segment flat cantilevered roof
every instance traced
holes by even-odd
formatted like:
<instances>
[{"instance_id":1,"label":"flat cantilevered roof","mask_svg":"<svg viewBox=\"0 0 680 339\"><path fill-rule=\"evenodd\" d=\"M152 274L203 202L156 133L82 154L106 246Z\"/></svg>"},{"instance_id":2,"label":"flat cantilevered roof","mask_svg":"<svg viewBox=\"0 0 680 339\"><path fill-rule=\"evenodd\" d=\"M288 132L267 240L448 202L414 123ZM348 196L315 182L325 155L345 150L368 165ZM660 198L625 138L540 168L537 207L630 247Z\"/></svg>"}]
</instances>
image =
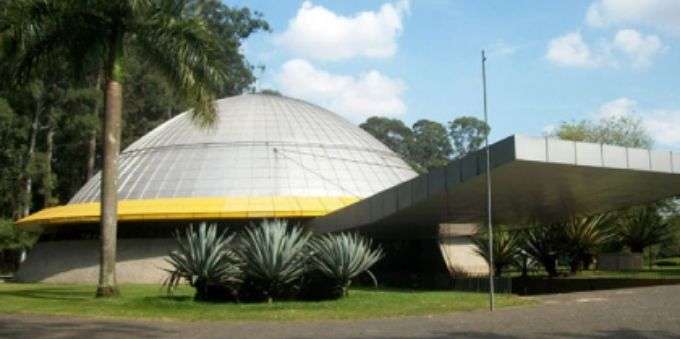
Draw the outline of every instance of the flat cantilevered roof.
<instances>
[{"instance_id":1,"label":"flat cantilevered roof","mask_svg":"<svg viewBox=\"0 0 680 339\"><path fill-rule=\"evenodd\" d=\"M574 215L594 214L646 203L680 195L680 152L661 151L515 135L490 145L494 223L519 224L531 221L548 222L559 220ZM432 236L440 223L458 223L481 222L486 216L485 152L479 151L460 159L346 207L311 221L311 228L321 233L345 230L358 230L378 236Z\"/></svg>"}]
</instances>

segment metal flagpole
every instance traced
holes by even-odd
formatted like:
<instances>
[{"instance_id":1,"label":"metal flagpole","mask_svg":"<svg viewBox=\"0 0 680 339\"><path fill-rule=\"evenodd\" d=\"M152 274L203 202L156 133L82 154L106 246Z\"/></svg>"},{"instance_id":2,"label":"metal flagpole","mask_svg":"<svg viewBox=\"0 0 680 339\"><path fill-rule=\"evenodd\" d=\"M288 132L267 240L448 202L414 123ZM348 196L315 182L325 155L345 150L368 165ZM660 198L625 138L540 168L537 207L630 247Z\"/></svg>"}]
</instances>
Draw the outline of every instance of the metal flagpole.
<instances>
[{"instance_id":1,"label":"metal flagpole","mask_svg":"<svg viewBox=\"0 0 680 339\"><path fill-rule=\"evenodd\" d=\"M488 239L489 273L489 303L490 311L494 311L495 306L494 297L494 276L493 253L493 236L492 213L492 203L490 161L489 136L490 129L488 129L485 138L486 160L486 178L487 212ZM489 128L488 119L487 104L486 81L486 73L485 66L486 60L485 51L481 50L482 66L483 94L483 101L484 119L485 123Z\"/></svg>"}]
</instances>

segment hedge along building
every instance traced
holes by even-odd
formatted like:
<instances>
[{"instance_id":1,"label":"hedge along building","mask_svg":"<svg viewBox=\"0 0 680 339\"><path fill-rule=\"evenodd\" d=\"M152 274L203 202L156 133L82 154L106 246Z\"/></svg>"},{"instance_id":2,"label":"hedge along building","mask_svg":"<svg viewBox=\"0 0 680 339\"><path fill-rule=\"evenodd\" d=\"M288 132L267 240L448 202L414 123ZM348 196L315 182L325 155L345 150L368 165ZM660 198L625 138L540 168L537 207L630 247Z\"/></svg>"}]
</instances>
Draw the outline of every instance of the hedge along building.
<instances>
[{"instance_id":1,"label":"hedge along building","mask_svg":"<svg viewBox=\"0 0 680 339\"><path fill-rule=\"evenodd\" d=\"M389 250L382 270L416 273L454 273L461 268L461 261L471 260L469 243L470 225L483 221L485 212L484 152L475 153L419 176L400 158L371 136L351 123L320 107L285 97L262 95L243 95L217 101L219 121L212 130L201 130L193 126L187 113L179 115L150 132L122 152L119 173L119 204L118 281L123 282L159 282L165 277L163 257L174 247L169 231L196 221L212 220L227 224L242 225L265 218L296 219L316 232L361 231L381 240ZM680 153L647 150L519 136L511 136L491 146L494 218L497 223L516 224L531 221L550 222L578 214L593 214L680 195ZM17 274L18 279L30 281L96 282L99 255L97 236L99 181L98 175L88 182L67 205L43 210L18 222L24 228L41 228L46 234Z\"/></svg>"}]
</instances>

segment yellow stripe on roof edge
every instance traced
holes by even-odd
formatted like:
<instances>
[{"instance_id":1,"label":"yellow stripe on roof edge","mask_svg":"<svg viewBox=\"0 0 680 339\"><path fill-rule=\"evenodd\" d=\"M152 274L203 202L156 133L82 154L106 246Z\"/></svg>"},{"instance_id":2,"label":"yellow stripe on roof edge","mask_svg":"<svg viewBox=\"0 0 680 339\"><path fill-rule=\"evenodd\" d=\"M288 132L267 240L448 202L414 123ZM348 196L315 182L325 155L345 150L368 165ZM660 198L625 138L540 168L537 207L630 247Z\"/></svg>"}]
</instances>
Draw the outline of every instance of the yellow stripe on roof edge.
<instances>
[{"instance_id":1,"label":"yellow stripe on roof edge","mask_svg":"<svg viewBox=\"0 0 680 339\"><path fill-rule=\"evenodd\" d=\"M322 216L341 208L357 202L360 198L345 196L333 197L311 196L286 196L264 197L205 197L120 200L118 204L118 221L173 221L197 219L202 220L217 220L263 218L308 218ZM31 228L37 226L41 226L98 222L100 218L100 203L88 203L71 204L48 208L39 211L17 221L18 225L23 228Z\"/></svg>"}]
</instances>

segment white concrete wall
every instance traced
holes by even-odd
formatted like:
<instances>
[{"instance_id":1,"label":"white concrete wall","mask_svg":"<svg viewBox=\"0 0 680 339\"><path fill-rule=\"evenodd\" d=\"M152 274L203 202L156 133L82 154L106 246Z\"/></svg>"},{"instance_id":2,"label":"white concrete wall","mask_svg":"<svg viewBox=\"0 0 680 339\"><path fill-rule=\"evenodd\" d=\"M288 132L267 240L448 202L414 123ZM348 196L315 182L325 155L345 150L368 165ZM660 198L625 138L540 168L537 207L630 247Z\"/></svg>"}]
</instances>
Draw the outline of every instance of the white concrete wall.
<instances>
[{"instance_id":1,"label":"white concrete wall","mask_svg":"<svg viewBox=\"0 0 680 339\"><path fill-rule=\"evenodd\" d=\"M74 283L97 283L99 271L99 240L70 240L68 241L51 241L39 242L28 255L26 261L22 263L15 277L18 281L27 282ZM163 269L171 266L164 260L170 251L177 248L174 239L118 239L117 264L117 283L146 283L161 284L168 274Z\"/></svg>"},{"instance_id":2,"label":"white concrete wall","mask_svg":"<svg viewBox=\"0 0 680 339\"><path fill-rule=\"evenodd\" d=\"M477 247L471 239L472 236L477 233L478 227L476 224L439 224L439 244L441 252L450 274L454 277L469 277L484 276L489 274L489 268L486 261L477 251Z\"/></svg>"}]
</instances>

